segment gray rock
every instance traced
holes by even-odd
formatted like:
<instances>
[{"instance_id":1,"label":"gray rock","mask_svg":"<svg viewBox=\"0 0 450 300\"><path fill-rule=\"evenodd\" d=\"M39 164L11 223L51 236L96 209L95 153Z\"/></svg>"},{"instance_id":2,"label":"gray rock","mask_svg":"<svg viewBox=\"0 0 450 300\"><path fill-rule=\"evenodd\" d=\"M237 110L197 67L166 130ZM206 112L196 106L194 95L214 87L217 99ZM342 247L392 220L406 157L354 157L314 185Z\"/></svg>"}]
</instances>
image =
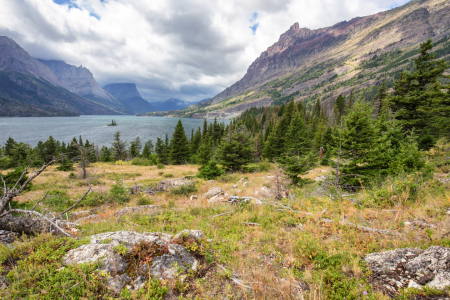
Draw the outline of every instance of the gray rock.
<instances>
[{"instance_id":1,"label":"gray rock","mask_svg":"<svg viewBox=\"0 0 450 300\"><path fill-rule=\"evenodd\" d=\"M179 179L181 178L177 178L173 179L168 179L160 181L157 186L157 189L161 191L167 191L174 188L179 187L186 184L190 182L189 180Z\"/></svg>"},{"instance_id":2,"label":"gray rock","mask_svg":"<svg viewBox=\"0 0 450 300\"><path fill-rule=\"evenodd\" d=\"M196 195L192 195L190 198L191 201L199 199L198 198L198 196Z\"/></svg>"},{"instance_id":3,"label":"gray rock","mask_svg":"<svg viewBox=\"0 0 450 300\"><path fill-rule=\"evenodd\" d=\"M114 216L120 216L133 213L138 213L143 211L144 210L153 209L159 207L156 205L141 205L143 206L133 207L127 207L119 210L115 212Z\"/></svg>"},{"instance_id":4,"label":"gray rock","mask_svg":"<svg viewBox=\"0 0 450 300\"><path fill-rule=\"evenodd\" d=\"M5 230L0 230L0 243L5 244L10 244L14 242L18 237L19 239L19 234L17 234L17 233Z\"/></svg>"},{"instance_id":5,"label":"gray rock","mask_svg":"<svg viewBox=\"0 0 450 300\"><path fill-rule=\"evenodd\" d=\"M220 187L214 187L210 189L209 190L205 195L206 199L209 199L217 195L219 195L224 194L224 190Z\"/></svg>"},{"instance_id":6,"label":"gray rock","mask_svg":"<svg viewBox=\"0 0 450 300\"><path fill-rule=\"evenodd\" d=\"M90 243L68 251L63 260L64 265L79 263L86 263L100 261L103 265L98 269L107 272L112 276L108 280L108 287L118 293L126 286L132 282L134 289L138 289L145 285L145 277L150 272L151 275L163 279L171 279L182 274L196 269L198 262L183 246L176 244L170 244L174 237L170 235L162 233L140 233L125 231L95 234L91 238ZM119 245L124 245L130 251L134 246L143 241L151 243L155 243L161 246L167 246L169 253L153 258L150 270L147 264L142 265L138 270L137 274L132 278L125 273L130 265L127 262L127 258L116 253L113 249ZM187 235L197 240L206 238L202 231L196 230L184 230L175 236Z\"/></svg>"},{"instance_id":7,"label":"gray rock","mask_svg":"<svg viewBox=\"0 0 450 300\"><path fill-rule=\"evenodd\" d=\"M399 249L377 253L373 253L366 256L364 260L369 268L373 273L372 278L386 288L388 285L392 288L397 289L407 287L421 288L425 286L438 289L443 289L450 285L450 248L437 246L433 246L424 251L418 248L409 248Z\"/></svg>"},{"instance_id":8,"label":"gray rock","mask_svg":"<svg viewBox=\"0 0 450 300\"><path fill-rule=\"evenodd\" d=\"M125 274L114 276L115 277L112 276L108 278L107 286L118 294L119 294L124 287L129 283L133 280L132 279L129 275L125 273Z\"/></svg>"}]
</instances>

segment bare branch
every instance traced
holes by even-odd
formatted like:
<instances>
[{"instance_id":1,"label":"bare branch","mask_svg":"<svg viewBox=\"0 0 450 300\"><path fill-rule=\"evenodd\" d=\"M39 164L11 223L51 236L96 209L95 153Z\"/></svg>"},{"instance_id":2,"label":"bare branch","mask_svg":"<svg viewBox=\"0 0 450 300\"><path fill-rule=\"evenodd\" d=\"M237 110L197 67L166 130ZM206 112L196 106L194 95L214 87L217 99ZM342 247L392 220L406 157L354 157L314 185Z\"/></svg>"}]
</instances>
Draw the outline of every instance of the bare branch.
<instances>
[{"instance_id":1,"label":"bare branch","mask_svg":"<svg viewBox=\"0 0 450 300\"><path fill-rule=\"evenodd\" d=\"M33 207L31 210L32 211L34 211L38 204L43 201L47 197L49 193L53 188L55 185L56 183L56 181L46 193L43 198L38 201Z\"/></svg>"}]
</instances>

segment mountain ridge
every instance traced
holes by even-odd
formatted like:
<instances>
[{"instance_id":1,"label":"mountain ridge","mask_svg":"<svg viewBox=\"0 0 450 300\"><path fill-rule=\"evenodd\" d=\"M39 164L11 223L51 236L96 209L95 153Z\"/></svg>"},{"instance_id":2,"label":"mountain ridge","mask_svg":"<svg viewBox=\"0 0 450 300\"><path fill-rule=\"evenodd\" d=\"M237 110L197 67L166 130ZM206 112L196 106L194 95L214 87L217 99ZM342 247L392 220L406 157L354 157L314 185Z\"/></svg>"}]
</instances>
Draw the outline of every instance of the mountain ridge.
<instances>
[{"instance_id":1,"label":"mountain ridge","mask_svg":"<svg viewBox=\"0 0 450 300\"><path fill-rule=\"evenodd\" d=\"M143 113L152 112L156 110L154 106L144 99L141 96L137 89L136 84L132 83L114 83L106 85L102 88L118 100L126 107L134 113L138 114Z\"/></svg>"}]
</instances>

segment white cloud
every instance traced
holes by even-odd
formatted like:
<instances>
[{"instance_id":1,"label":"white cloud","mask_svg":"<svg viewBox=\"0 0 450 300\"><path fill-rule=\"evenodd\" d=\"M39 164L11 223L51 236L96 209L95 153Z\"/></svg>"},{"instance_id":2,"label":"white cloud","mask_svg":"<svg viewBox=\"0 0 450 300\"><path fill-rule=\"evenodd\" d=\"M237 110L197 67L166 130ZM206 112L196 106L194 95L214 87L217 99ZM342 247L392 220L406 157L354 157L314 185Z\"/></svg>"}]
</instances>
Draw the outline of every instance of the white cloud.
<instances>
[{"instance_id":1,"label":"white cloud","mask_svg":"<svg viewBox=\"0 0 450 300\"><path fill-rule=\"evenodd\" d=\"M153 101L165 100L172 97L187 100L198 100L213 96L242 77L251 63L294 23L313 29L331 25L354 17L372 14L406 2L408 0L277 0L212 0L58 0L62 5L49 0L0 0L0 34L11 37L33 56L45 59L61 59L71 64L87 66L101 85L116 82L135 82L144 98ZM255 33L250 27L258 24Z\"/></svg>"}]
</instances>

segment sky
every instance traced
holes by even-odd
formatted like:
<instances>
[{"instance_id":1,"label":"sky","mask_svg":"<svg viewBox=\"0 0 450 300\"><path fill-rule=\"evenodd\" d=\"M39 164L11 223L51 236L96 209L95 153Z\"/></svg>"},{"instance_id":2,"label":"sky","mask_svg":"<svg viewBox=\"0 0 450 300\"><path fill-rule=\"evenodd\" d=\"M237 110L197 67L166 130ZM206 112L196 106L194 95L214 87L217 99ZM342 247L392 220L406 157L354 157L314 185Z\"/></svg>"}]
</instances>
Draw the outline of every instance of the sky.
<instances>
[{"instance_id":1,"label":"sky","mask_svg":"<svg viewBox=\"0 0 450 300\"><path fill-rule=\"evenodd\" d=\"M141 95L150 102L176 98L188 101L198 101L214 96L243 77L252 62L297 21L301 27L317 29L356 17L369 15L403 5L407 0L189 0L0 0L0 35L12 38L35 58L63 60L70 64L87 67L101 86L112 83L128 82L136 84Z\"/></svg>"}]
</instances>

